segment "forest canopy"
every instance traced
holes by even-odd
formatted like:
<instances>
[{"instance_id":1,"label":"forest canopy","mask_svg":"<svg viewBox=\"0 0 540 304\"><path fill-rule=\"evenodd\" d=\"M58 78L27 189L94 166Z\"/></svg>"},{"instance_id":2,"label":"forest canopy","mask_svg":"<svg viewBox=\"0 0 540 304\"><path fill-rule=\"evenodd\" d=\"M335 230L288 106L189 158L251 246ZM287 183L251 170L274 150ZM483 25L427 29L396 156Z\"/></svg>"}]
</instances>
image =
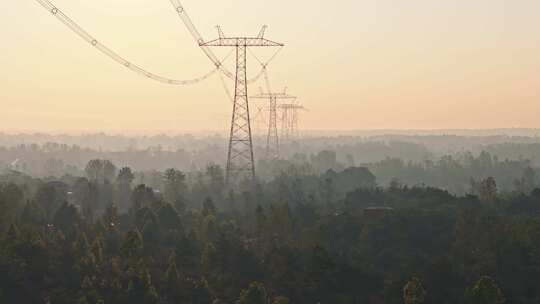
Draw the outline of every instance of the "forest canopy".
<instances>
[{"instance_id":1,"label":"forest canopy","mask_svg":"<svg viewBox=\"0 0 540 304\"><path fill-rule=\"evenodd\" d=\"M539 143L532 137L404 135L379 135L368 138L349 136L307 138L301 143L283 144L281 159L257 159L257 182L227 183L221 159L224 149L221 137L161 136L139 138L99 135L80 137L34 135L24 139L31 143L17 144L19 138L0 133L0 222L0 303L131 303L157 304L170 303L341 303L346 304L441 303L539 303L540 299L536 279L540 274L540 186L537 179L539 164L536 158Z\"/></svg>"},{"instance_id":2,"label":"forest canopy","mask_svg":"<svg viewBox=\"0 0 540 304\"><path fill-rule=\"evenodd\" d=\"M446 158L423 168L390 159L365 167L328 168L319 174L305 168L306 164L293 161L283 164L283 170L273 177L232 187L227 186L223 169L218 165L208 165L205 170L188 172L172 168L154 172L150 183L139 183L148 178L145 173L125 167L120 168L107 159L92 159L85 165L84 174L37 178L14 170L1 175L0 198L1 236L0 247L0 303L333 303L502 303L506 300L518 303L538 303L540 296L535 279L540 275L537 254L540 250L540 190L530 163L500 161L485 152L479 156L457 160ZM411 170L428 174L441 188L406 182ZM333 152L325 152L307 161L308 166L328 165L335 159ZM499 176L512 174L520 177L509 191L500 191ZM454 194L442 188L451 188L457 179L463 184L463 194ZM380 183L376 175L388 169L389 182ZM471 178L469 173L480 171L487 177Z\"/></svg>"}]
</instances>

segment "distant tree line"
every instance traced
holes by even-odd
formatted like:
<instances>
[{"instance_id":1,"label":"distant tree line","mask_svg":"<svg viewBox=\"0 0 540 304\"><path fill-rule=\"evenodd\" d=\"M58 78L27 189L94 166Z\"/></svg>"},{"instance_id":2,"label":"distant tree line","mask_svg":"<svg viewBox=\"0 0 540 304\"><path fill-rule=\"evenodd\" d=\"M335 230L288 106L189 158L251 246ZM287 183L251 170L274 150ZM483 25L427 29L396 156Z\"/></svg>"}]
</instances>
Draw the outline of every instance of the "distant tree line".
<instances>
[{"instance_id":1,"label":"distant tree line","mask_svg":"<svg viewBox=\"0 0 540 304\"><path fill-rule=\"evenodd\" d=\"M409 185L424 185L444 189L454 194L462 195L474 192L474 183L491 176L495 178L501 192L530 192L531 188L537 186L536 176L540 167L540 163L536 158L540 151L540 144L530 143L502 143L482 146L480 152L470 152L466 150L440 155L425 147L429 142L433 146L444 146L444 142L450 140L443 137L413 138L423 143L393 141L389 142L359 141L354 137L327 138L328 144L321 138L307 139L301 144L291 143L283 147L283 157L277 160L268 160L261 158L256 161L259 179L269 182L284 172L288 174L319 175L331 170L342 171L348 167L361 166L367 167L376 177L380 186L387 186L392 182L398 182ZM157 188L161 182L162 173L169 168L176 168L189 177L205 170L208 164L213 163L222 167L225 160L225 140L219 144L216 138L197 139L186 137L178 137L180 148L152 146L143 149L131 148L123 150L100 150L85 148L75 145L51 143L37 144L26 144L0 148L0 173L14 171L41 178L68 176L87 176L86 167L88 162L94 159L107 159L114 163L133 168L135 184L147 184ZM264 152L258 148L255 155L264 156ZM160 142L155 137L149 143ZM406 137L396 137L395 139L406 139Z\"/></svg>"}]
</instances>

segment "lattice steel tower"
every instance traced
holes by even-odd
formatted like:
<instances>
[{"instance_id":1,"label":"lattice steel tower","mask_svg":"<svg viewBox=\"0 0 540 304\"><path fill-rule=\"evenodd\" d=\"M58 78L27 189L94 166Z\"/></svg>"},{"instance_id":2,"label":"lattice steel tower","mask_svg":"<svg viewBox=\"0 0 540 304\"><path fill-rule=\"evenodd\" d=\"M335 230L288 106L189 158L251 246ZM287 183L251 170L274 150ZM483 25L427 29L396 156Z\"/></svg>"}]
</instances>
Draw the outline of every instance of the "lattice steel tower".
<instances>
[{"instance_id":1,"label":"lattice steel tower","mask_svg":"<svg viewBox=\"0 0 540 304\"><path fill-rule=\"evenodd\" d=\"M277 107L281 110L281 137L284 142L288 142L296 140L300 136L299 132L299 128L298 124L299 116L298 112L301 110L307 110L303 106L295 102L292 103L282 104Z\"/></svg>"},{"instance_id":2,"label":"lattice steel tower","mask_svg":"<svg viewBox=\"0 0 540 304\"><path fill-rule=\"evenodd\" d=\"M247 69L247 52L249 47L280 47L284 45L265 39L264 35L266 27L264 26L257 37L236 37L226 38L218 26L219 38L208 42L200 42L201 47L236 47L236 70L234 99L230 132L226 173L226 180L230 182L239 178L255 179L255 167L252 138L248 96Z\"/></svg>"},{"instance_id":3,"label":"lattice steel tower","mask_svg":"<svg viewBox=\"0 0 540 304\"><path fill-rule=\"evenodd\" d=\"M260 94L253 96L250 98L261 99L265 99L269 101L269 106L268 110L269 114L268 127L267 139L266 148L266 159L275 159L279 158L280 154L279 141L277 121L277 114L278 100L296 100L297 97L286 94L286 88L283 92L279 93L270 93L272 92L265 93L261 92Z\"/></svg>"}]
</instances>

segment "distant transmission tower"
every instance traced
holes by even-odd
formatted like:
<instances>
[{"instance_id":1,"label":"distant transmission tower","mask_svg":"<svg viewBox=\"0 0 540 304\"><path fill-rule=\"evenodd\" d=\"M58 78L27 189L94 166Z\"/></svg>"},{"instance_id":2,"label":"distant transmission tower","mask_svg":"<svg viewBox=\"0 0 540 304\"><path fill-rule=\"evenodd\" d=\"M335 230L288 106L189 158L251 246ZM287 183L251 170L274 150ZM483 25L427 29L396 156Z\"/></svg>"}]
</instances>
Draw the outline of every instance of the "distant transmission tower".
<instances>
[{"instance_id":1,"label":"distant transmission tower","mask_svg":"<svg viewBox=\"0 0 540 304\"><path fill-rule=\"evenodd\" d=\"M292 103L282 104L277 107L281 110L281 137L283 142L289 142L299 138L299 127L298 123L299 119L299 114L297 113L301 110L306 110L303 106L295 102Z\"/></svg>"},{"instance_id":2,"label":"distant transmission tower","mask_svg":"<svg viewBox=\"0 0 540 304\"><path fill-rule=\"evenodd\" d=\"M269 105L268 112L269 112L268 129L266 147L266 159L276 159L280 157L279 141L277 121L277 114L278 100L296 100L297 97L286 94L286 88L284 91L279 93L272 93L270 92L266 93L262 92L259 94L251 97L251 98L262 99L266 99L269 101Z\"/></svg>"},{"instance_id":3,"label":"distant transmission tower","mask_svg":"<svg viewBox=\"0 0 540 304\"><path fill-rule=\"evenodd\" d=\"M257 37L236 37L226 38L220 28L218 27L219 38L212 41L199 43L201 47L236 47L236 66L235 89L230 134L228 153L226 172L226 179L228 182L243 177L250 179L254 179L255 175L255 168L249 107L248 96L247 65L247 52L249 47L280 47L284 44L277 43L264 38L266 26L263 27Z\"/></svg>"}]
</instances>

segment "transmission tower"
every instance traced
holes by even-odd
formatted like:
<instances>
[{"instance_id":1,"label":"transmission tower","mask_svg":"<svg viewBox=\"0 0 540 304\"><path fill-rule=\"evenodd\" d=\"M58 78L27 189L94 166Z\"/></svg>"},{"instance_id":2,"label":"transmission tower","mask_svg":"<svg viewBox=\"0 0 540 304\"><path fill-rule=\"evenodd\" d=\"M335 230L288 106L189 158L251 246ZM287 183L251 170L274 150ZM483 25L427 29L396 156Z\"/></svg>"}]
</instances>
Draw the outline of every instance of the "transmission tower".
<instances>
[{"instance_id":1,"label":"transmission tower","mask_svg":"<svg viewBox=\"0 0 540 304\"><path fill-rule=\"evenodd\" d=\"M299 137L299 128L298 124L299 118L299 111L307 109L297 102L293 102L291 103L281 104L277 107L281 110L281 137L284 142L289 142L294 140Z\"/></svg>"},{"instance_id":2,"label":"transmission tower","mask_svg":"<svg viewBox=\"0 0 540 304\"><path fill-rule=\"evenodd\" d=\"M247 52L249 47L281 47L284 45L265 39L264 35L266 27L264 26L257 37L235 37L227 38L218 27L219 38L208 42L201 42L200 47L234 47L236 50L236 64L235 87L228 153L226 172L226 179L228 182L243 177L252 180L255 176L255 168L249 107L248 96L247 69Z\"/></svg>"},{"instance_id":3,"label":"transmission tower","mask_svg":"<svg viewBox=\"0 0 540 304\"><path fill-rule=\"evenodd\" d=\"M266 147L266 159L276 159L280 157L279 140L277 122L277 114L278 100L296 100L297 97L286 94L286 88L283 92L277 93L268 92L268 93L261 92L260 94L253 96L250 98L261 99L265 99L269 101L269 106L268 110L269 114L268 125L268 129Z\"/></svg>"},{"instance_id":4,"label":"transmission tower","mask_svg":"<svg viewBox=\"0 0 540 304\"><path fill-rule=\"evenodd\" d=\"M254 37L241 37L227 38L218 26L219 38L212 41L206 42L196 28L179 0L170 0L177 13L199 46L215 66L211 71L197 78L182 80L178 80L165 77L152 73L129 61L99 41L61 11L50 0L36 0L40 5L93 47L102 53L123 66L148 78L164 83L174 85L192 85L205 80L215 74L219 75L224 86L226 93L230 95L222 75L235 80L235 92L233 102L233 110L229 144L226 175L228 180L243 174L247 178L252 180L255 176L255 170L248 98L248 84L256 81L263 76L267 77L267 66L276 56L284 45L264 38L266 26L262 28L258 36ZM281 47L265 63L256 58L261 66L260 72L253 78L247 80L247 52L252 47ZM221 60L212 52L211 47L236 47L236 73L234 74L228 71L223 64L229 56Z\"/></svg>"}]
</instances>

